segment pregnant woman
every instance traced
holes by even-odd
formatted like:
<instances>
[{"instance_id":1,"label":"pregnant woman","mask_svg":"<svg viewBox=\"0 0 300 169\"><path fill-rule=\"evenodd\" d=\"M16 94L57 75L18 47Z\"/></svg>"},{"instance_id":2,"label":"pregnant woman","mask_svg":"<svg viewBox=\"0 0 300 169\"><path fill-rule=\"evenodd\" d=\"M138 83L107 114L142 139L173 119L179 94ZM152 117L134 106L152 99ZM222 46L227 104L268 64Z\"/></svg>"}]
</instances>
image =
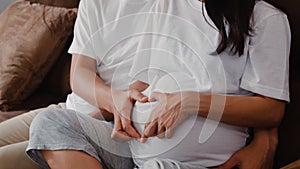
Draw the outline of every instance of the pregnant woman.
<instances>
[{"instance_id":1,"label":"pregnant woman","mask_svg":"<svg viewBox=\"0 0 300 169\"><path fill-rule=\"evenodd\" d=\"M83 0L80 5L78 18L76 22L74 40L69 52L73 54L71 74L71 86L74 93L69 96L71 110L57 109L48 109L38 115L32 123L27 154L45 168L150 168L203 168L220 166L235 152L242 148L246 143L249 127L259 128L272 128L278 125L283 115L285 103L289 101L288 80L288 61L290 42L290 32L286 15L265 1L248 0L241 2L237 0L224 1L214 0L199 1L195 0L119 0L115 1L97 0L87 2ZM98 109L106 113L111 112L114 117L114 124L97 120L78 113L82 109ZM132 90L125 91L128 87Z\"/></svg>"}]
</instances>

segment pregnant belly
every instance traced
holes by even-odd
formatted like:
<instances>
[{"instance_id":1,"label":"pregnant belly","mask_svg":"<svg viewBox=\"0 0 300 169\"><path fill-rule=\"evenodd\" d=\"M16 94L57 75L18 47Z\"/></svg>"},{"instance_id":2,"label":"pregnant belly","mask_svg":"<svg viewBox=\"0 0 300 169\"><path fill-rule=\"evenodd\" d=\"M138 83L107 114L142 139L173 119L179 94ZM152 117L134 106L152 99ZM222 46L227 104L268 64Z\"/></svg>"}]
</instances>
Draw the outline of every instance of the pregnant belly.
<instances>
[{"instance_id":1,"label":"pregnant belly","mask_svg":"<svg viewBox=\"0 0 300 169\"><path fill-rule=\"evenodd\" d=\"M243 147L248 136L246 128L228 125L223 123L220 123L209 139L205 143L200 143L199 140L200 132L206 132L201 130L206 119L196 116L191 116L187 119L179 126L175 130L174 134L171 139L154 137L148 138L147 142L141 143L133 139L128 143L135 162L138 166L142 166L144 162L152 158L172 159L183 162L187 162L206 167L219 165L226 161L234 152ZM137 103L133 109L132 116L133 124L140 134L143 132L144 126L150 114L152 108L155 107L155 102L153 103Z\"/></svg>"}]
</instances>

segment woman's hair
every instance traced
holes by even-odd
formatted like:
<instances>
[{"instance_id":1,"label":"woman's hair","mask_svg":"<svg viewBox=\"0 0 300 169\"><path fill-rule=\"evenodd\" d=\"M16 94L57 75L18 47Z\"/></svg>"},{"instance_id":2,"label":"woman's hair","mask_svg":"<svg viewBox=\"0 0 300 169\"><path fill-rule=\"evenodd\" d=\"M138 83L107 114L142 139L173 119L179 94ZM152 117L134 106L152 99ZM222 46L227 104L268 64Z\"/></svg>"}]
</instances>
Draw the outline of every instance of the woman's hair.
<instances>
[{"instance_id":1,"label":"woman's hair","mask_svg":"<svg viewBox=\"0 0 300 169\"><path fill-rule=\"evenodd\" d=\"M241 55L244 53L245 41L246 36L251 36L252 30L251 23L252 15L254 7L256 0L205 0L205 7L209 16L217 28L221 36L221 41L219 45L216 50L218 54L222 52L230 45L230 50L233 54L237 54ZM264 0L267 2L283 11L279 6L277 2L273 0ZM229 26L229 33L226 32L225 25L226 21Z\"/></svg>"},{"instance_id":2,"label":"woman's hair","mask_svg":"<svg viewBox=\"0 0 300 169\"><path fill-rule=\"evenodd\" d=\"M216 50L218 54L222 52L229 46L231 47L230 49L233 54L237 54L242 55L244 51L245 41L245 37L251 35L252 29L250 22L255 4L255 0L225 0L227 1L221 0L205 0L205 7L207 11L208 15L213 22L217 28L221 36L221 41L219 45ZM229 25L229 30L228 35L226 31L225 22Z\"/></svg>"}]
</instances>

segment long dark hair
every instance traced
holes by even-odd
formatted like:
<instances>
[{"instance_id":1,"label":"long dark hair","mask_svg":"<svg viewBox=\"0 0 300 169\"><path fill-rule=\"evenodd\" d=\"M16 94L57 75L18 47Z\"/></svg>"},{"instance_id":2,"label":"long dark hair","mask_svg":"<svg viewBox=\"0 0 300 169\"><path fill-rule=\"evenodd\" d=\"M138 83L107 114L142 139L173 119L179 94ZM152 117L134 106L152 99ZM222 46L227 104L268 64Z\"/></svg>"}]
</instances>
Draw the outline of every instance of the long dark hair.
<instances>
[{"instance_id":1,"label":"long dark hair","mask_svg":"<svg viewBox=\"0 0 300 169\"><path fill-rule=\"evenodd\" d=\"M209 16L219 31L221 37L221 41L219 45L216 50L218 54L223 52L230 45L230 50L233 54L237 54L241 55L244 53L245 41L245 36L251 36L252 31L251 22L252 15L254 7L256 0L225 0L227 1L221 0L205 0L205 7ZM285 11L278 5L277 1L271 0L264 0L275 7L283 11ZM229 32L227 36L225 27L225 22L227 22L229 26Z\"/></svg>"}]
</instances>

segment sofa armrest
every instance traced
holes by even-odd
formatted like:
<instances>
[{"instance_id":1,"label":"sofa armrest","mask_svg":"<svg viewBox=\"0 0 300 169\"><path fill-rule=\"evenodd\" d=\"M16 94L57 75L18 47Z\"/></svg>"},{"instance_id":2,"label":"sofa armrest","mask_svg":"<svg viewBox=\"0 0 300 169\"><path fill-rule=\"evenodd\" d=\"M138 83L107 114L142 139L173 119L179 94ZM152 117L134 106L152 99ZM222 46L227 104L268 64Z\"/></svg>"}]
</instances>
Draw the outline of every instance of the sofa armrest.
<instances>
[{"instance_id":1,"label":"sofa armrest","mask_svg":"<svg viewBox=\"0 0 300 169\"><path fill-rule=\"evenodd\" d=\"M0 111L0 123L13 117L17 116L26 112L28 112L28 110L20 110L18 111L3 112Z\"/></svg>"}]
</instances>

